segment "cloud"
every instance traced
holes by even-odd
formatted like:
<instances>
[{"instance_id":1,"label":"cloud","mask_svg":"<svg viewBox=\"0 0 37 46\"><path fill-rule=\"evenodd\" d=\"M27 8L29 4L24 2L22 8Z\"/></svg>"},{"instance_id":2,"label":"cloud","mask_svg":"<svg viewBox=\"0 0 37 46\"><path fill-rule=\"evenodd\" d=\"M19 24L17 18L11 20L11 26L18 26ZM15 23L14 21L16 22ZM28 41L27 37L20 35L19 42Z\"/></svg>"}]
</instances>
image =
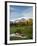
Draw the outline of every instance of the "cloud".
<instances>
[{"instance_id":1,"label":"cloud","mask_svg":"<svg viewBox=\"0 0 37 46\"><path fill-rule=\"evenodd\" d=\"M25 10L20 14L24 16L22 17L30 18L28 17L32 18L33 16L33 10L31 10L31 8ZM30 9L31 11L27 11Z\"/></svg>"},{"instance_id":2,"label":"cloud","mask_svg":"<svg viewBox=\"0 0 37 46\"><path fill-rule=\"evenodd\" d=\"M23 10L21 8L19 11L21 12L19 12L18 13L18 9L14 8L11 7L10 10L10 20L12 20L23 17L29 18L30 16L32 19L33 13L33 12L32 8L28 8ZM23 11L21 11L21 10L22 10Z\"/></svg>"}]
</instances>

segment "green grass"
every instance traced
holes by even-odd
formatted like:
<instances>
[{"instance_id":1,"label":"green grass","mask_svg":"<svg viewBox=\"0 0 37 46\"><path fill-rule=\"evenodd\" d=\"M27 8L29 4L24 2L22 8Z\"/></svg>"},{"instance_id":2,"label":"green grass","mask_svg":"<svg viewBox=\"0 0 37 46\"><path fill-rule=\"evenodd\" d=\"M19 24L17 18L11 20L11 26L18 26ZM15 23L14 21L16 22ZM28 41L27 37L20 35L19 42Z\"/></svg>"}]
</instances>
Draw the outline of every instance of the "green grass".
<instances>
[{"instance_id":1,"label":"green grass","mask_svg":"<svg viewBox=\"0 0 37 46\"><path fill-rule=\"evenodd\" d=\"M22 34L25 34L23 35L28 37L25 39L32 39L32 26L21 26L19 25L17 26L14 25L10 27L10 34L14 33L19 29L20 30ZM18 38L10 37L10 40L21 40L21 38Z\"/></svg>"}]
</instances>

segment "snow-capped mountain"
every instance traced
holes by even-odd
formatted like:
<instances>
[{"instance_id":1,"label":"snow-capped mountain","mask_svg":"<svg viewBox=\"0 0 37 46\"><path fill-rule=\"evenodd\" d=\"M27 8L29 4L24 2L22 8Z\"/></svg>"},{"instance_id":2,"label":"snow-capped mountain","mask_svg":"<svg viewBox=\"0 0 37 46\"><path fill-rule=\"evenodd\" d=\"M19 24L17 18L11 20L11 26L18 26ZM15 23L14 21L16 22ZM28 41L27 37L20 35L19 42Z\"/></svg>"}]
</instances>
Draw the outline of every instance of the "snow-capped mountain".
<instances>
[{"instance_id":1,"label":"snow-capped mountain","mask_svg":"<svg viewBox=\"0 0 37 46\"><path fill-rule=\"evenodd\" d=\"M14 20L10 20L10 23L15 23L24 22L29 19L33 19L31 18L26 18L22 17L24 18L19 18Z\"/></svg>"}]
</instances>

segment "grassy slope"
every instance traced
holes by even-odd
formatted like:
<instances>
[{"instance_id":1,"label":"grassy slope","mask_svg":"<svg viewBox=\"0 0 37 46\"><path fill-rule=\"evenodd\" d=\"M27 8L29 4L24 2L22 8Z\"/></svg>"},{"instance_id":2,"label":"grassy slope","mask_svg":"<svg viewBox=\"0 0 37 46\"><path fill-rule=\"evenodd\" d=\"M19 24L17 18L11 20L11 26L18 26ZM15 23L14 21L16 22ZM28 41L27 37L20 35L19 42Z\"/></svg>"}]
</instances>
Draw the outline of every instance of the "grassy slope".
<instances>
[{"instance_id":1,"label":"grassy slope","mask_svg":"<svg viewBox=\"0 0 37 46\"><path fill-rule=\"evenodd\" d=\"M27 39L31 39L32 37L32 26L11 26L10 29L10 34L14 33L15 32L19 29L25 36L28 36ZM14 37L11 37L11 41L13 38ZM19 39L21 38L16 38ZM15 37L14 39L16 39Z\"/></svg>"}]
</instances>

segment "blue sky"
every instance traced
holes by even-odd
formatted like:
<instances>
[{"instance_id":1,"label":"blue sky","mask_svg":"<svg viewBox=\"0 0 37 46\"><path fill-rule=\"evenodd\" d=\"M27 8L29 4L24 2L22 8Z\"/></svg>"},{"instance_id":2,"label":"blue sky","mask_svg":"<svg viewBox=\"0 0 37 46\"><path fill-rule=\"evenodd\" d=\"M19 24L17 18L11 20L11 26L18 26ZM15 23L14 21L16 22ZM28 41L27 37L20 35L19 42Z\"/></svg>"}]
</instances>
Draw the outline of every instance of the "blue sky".
<instances>
[{"instance_id":1,"label":"blue sky","mask_svg":"<svg viewBox=\"0 0 37 46\"><path fill-rule=\"evenodd\" d=\"M20 6L10 5L10 20L14 20L22 17L31 18L32 18L33 14L33 7L31 6Z\"/></svg>"}]
</instances>

